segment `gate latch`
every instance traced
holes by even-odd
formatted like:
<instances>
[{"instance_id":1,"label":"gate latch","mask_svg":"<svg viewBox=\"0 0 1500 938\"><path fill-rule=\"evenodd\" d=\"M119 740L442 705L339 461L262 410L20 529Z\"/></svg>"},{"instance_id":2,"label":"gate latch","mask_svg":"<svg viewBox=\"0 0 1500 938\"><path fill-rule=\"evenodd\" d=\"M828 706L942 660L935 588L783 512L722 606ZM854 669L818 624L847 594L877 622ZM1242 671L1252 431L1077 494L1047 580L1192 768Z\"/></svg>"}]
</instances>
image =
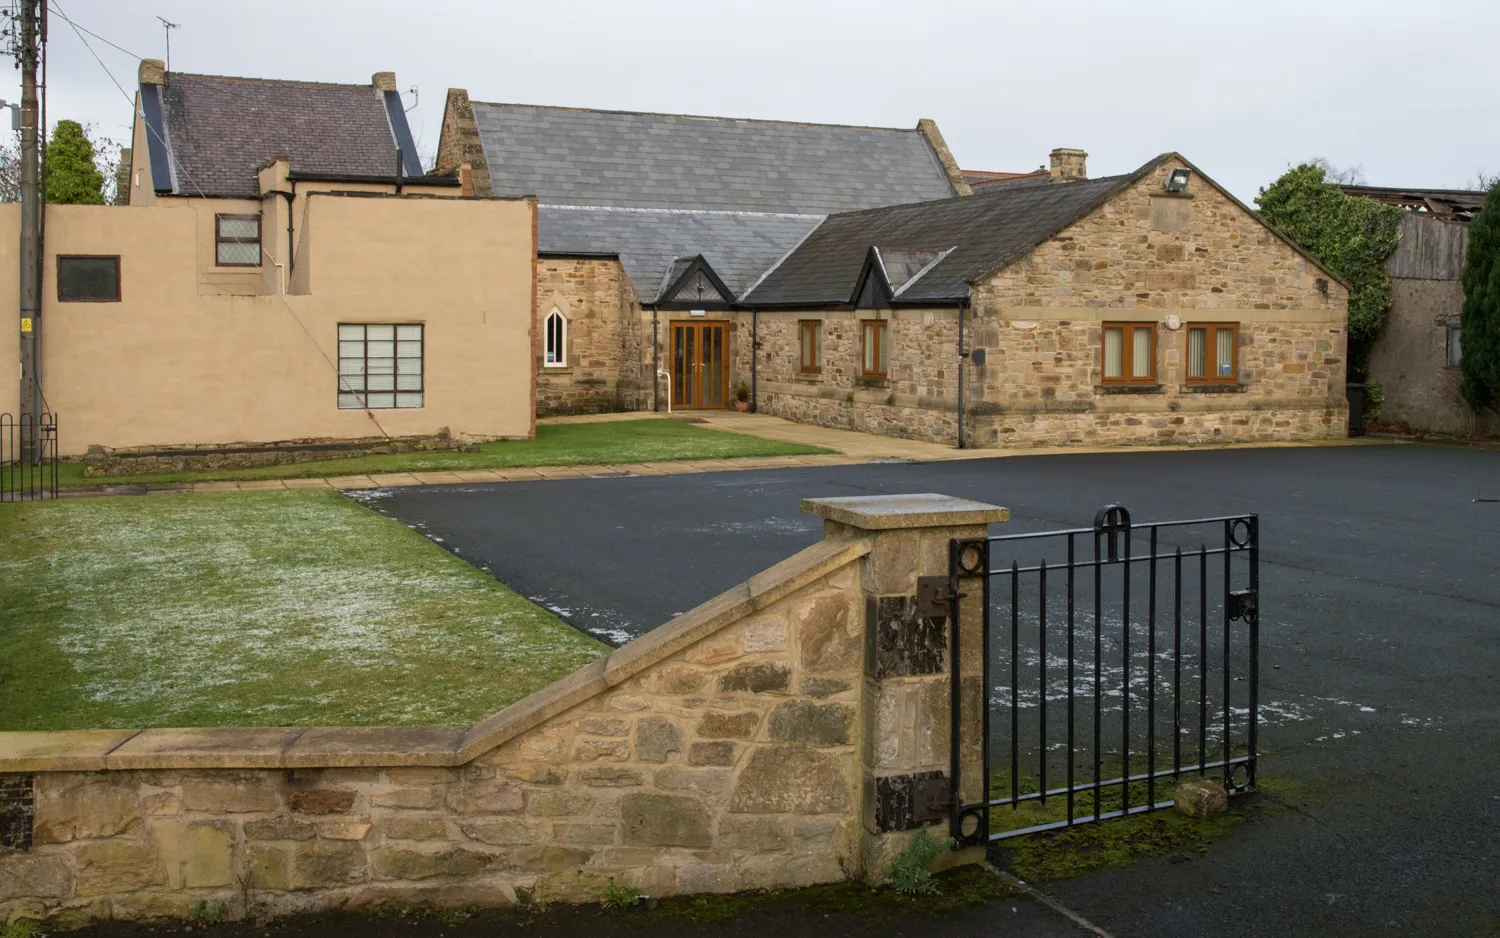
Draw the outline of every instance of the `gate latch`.
<instances>
[{"instance_id":1,"label":"gate latch","mask_svg":"<svg viewBox=\"0 0 1500 938\"><path fill-rule=\"evenodd\" d=\"M918 576L916 596L916 613L919 618L929 619L936 618L946 618L952 615L952 601L954 597L949 591L949 579L946 575Z\"/></svg>"},{"instance_id":2,"label":"gate latch","mask_svg":"<svg viewBox=\"0 0 1500 938\"><path fill-rule=\"evenodd\" d=\"M1229 616L1231 620L1243 620L1248 623L1255 623L1258 618L1258 591L1254 589L1233 590L1229 595Z\"/></svg>"},{"instance_id":3,"label":"gate latch","mask_svg":"<svg viewBox=\"0 0 1500 938\"><path fill-rule=\"evenodd\" d=\"M945 777L932 778L915 780L912 785L912 819L922 824L946 819L953 804L949 779Z\"/></svg>"}]
</instances>

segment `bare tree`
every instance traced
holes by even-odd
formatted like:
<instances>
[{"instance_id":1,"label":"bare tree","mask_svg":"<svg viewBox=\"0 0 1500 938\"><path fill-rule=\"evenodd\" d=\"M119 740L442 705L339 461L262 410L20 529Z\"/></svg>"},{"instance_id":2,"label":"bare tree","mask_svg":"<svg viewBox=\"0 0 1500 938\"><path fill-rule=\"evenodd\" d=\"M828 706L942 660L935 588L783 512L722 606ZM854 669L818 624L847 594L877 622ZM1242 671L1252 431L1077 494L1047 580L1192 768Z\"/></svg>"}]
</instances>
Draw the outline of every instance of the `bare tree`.
<instances>
[{"instance_id":1,"label":"bare tree","mask_svg":"<svg viewBox=\"0 0 1500 938\"><path fill-rule=\"evenodd\" d=\"M1500 173L1490 174L1483 167L1476 169L1475 175L1471 184L1472 188L1477 191L1488 191L1498 184L1500 184Z\"/></svg>"},{"instance_id":2,"label":"bare tree","mask_svg":"<svg viewBox=\"0 0 1500 938\"><path fill-rule=\"evenodd\" d=\"M1323 169L1325 173L1325 178L1327 182L1343 185L1364 185L1366 180L1362 164L1340 168L1325 158L1317 157L1309 162Z\"/></svg>"},{"instance_id":3,"label":"bare tree","mask_svg":"<svg viewBox=\"0 0 1500 938\"><path fill-rule=\"evenodd\" d=\"M0 203L15 203L20 201L20 161L19 148L14 139L0 137Z\"/></svg>"}]
</instances>

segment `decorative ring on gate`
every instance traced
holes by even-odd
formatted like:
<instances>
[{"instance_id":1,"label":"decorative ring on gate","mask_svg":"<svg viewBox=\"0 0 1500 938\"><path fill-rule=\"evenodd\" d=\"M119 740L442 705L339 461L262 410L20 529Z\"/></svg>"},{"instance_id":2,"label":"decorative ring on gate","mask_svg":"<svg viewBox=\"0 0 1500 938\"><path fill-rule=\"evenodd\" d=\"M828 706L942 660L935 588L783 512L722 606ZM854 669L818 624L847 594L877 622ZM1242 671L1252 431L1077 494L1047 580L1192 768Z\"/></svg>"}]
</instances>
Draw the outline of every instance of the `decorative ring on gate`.
<instances>
[{"instance_id":1,"label":"decorative ring on gate","mask_svg":"<svg viewBox=\"0 0 1500 938\"><path fill-rule=\"evenodd\" d=\"M1230 522L1229 538L1233 547L1241 549L1247 548L1250 544L1251 538L1251 524L1249 519L1241 518Z\"/></svg>"},{"instance_id":2,"label":"decorative ring on gate","mask_svg":"<svg viewBox=\"0 0 1500 938\"><path fill-rule=\"evenodd\" d=\"M988 832L987 815L987 809L982 806L965 810L960 815L958 827L958 835L955 839L961 844L965 845L983 843Z\"/></svg>"},{"instance_id":3,"label":"decorative ring on gate","mask_svg":"<svg viewBox=\"0 0 1500 938\"><path fill-rule=\"evenodd\" d=\"M988 558L988 540L969 540L957 542L955 554L959 575L966 576L980 576L987 574Z\"/></svg>"},{"instance_id":4,"label":"decorative ring on gate","mask_svg":"<svg viewBox=\"0 0 1500 938\"><path fill-rule=\"evenodd\" d=\"M1226 769L1225 788L1232 793L1240 793L1249 789L1249 767L1244 763L1240 763L1229 767Z\"/></svg>"}]
</instances>

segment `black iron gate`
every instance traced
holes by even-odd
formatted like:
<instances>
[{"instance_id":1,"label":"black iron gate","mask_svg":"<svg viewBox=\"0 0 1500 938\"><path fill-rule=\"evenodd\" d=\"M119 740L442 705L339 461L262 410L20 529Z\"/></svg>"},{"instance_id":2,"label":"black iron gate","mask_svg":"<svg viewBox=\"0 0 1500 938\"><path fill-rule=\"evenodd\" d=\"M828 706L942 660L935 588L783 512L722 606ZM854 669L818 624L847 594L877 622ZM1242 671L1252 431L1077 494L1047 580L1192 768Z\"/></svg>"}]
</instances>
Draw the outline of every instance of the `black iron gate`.
<instances>
[{"instance_id":1,"label":"black iron gate","mask_svg":"<svg viewBox=\"0 0 1500 938\"><path fill-rule=\"evenodd\" d=\"M1092 527L951 541L949 594L954 597L951 658L953 671L950 824L960 843L979 843L1170 807L1170 792L1185 775L1212 775L1234 794L1252 790L1256 782L1258 701L1258 515L1252 514L1135 524L1123 506L1101 508ZM985 694L966 716L961 685L976 666ZM960 738L960 727L973 727L983 721L978 747ZM983 616L959 616L961 605L982 603ZM960 634L959 624L978 621L980 634Z\"/></svg>"},{"instance_id":2,"label":"black iron gate","mask_svg":"<svg viewBox=\"0 0 1500 938\"><path fill-rule=\"evenodd\" d=\"M34 415L23 413L18 417L5 413L0 415L0 502L15 502L57 497L59 456L56 414Z\"/></svg>"}]
</instances>

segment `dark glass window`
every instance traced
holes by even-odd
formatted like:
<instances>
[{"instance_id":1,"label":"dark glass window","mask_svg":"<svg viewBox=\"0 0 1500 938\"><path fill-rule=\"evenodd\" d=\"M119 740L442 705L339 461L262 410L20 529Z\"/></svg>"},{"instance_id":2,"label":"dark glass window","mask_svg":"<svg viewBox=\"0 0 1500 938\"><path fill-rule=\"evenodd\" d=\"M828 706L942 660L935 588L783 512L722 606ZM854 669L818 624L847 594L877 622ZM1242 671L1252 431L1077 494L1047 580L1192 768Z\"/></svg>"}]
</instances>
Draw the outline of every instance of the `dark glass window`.
<instances>
[{"instance_id":1,"label":"dark glass window","mask_svg":"<svg viewBox=\"0 0 1500 938\"><path fill-rule=\"evenodd\" d=\"M120 302L120 256L58 256L57 261L58 300L62 302Z\"/></svg>"}]
</instances>

